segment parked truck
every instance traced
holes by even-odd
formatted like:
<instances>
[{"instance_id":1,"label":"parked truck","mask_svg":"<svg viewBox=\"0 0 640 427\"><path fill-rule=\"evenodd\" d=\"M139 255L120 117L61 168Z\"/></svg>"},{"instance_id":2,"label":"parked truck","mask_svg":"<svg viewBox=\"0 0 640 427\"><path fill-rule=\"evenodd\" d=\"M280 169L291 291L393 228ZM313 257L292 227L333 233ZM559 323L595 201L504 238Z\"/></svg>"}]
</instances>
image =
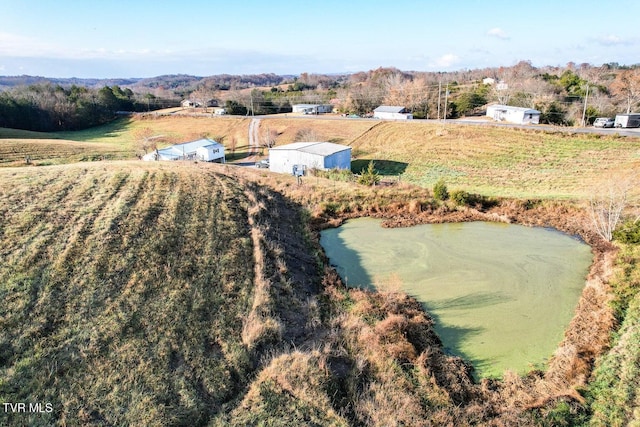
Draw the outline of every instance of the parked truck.
<instances>
[{"instance_id":1,"label":"parked truck","mask_svg":"<svg viewBox=\"0 0 640 427\"><path fill-rule=\"evenodd\" d=\"M640 127L640 113L632 113L630 114L622 114L616 115L615 120L614 127L619 128L635 128Z\"/></svg>"}]
</instances>

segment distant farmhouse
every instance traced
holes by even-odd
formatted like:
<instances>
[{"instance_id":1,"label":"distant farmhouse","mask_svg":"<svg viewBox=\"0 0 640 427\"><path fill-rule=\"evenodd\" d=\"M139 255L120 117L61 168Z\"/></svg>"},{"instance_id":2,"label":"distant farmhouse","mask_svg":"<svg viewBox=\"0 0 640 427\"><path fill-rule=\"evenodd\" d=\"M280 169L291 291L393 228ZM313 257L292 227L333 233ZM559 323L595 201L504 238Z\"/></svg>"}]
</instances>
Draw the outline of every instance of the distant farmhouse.
<instances>
[{"instance_id":1,"label":"distant farmhouse","mask_svg":"<svg viewBox=\"0 0 640 427\"><path fill-rule=\"evenodd\" d=\"M269 150L269 169L275 172L292 174L294 170L294 166L305 169L315 169L326 170L335 168L340 169L351 169L351 147L328 142L295 142L295 143L274 147Z\"/></svg>"},{"instance_id":2,"label":"distant farmhouse","mask_svg":"<svg viewBox=\"0 0 640 427\"><path fill-rule=\"evenodd\" d=\"M186 108L195 107L199 106L199 104L191 100L187 99L183 100L180 102L181 107Z\"/></svg>"},{"instance_id":3,"label":"distant farmhouse","mask_svg":"<svg viewBox=\"0 0 640 427\"><path fill-rule=\"evenodd\" d=\"M202 107L202 103L188 99L185 99L180 102L181 107L186 108ZM219 104L217 99L210 99L205 102L205 107L218 107Z\"/></svg>"},{"instance_id":4,"label":"distant farmhouse","mask_svg":"<svg viewBox=\"0 0 640 427\"><path fill-rule=\"evenodd\" d=\"M210 162L225 163L225 159L224 146L216 141L206 138L174 145L161 149L156 150L143 156L143 160L149 161L158 160L196 160Z\"/></svg>"},{"instance_id":5,"label":"distant farmhouse","mask_svg":"<svg viewBox=\"0 0 640 427\"><path fill-rule=\"evenodd\" d=\"M321 104L293 104L292 107L292 112L295 113L312 114L331 113L333 109L333 105Z\"/></svg>"},{"instance_id":6,"label":"distant farmhouse","mask_svg":"<svg viewBox=\"0 0 640 427\"><path fill-rule=\"evenodd\" d=\"M414 119L412 115L405 107L399 106L378 106L374 111L373 117L380 119L403 120L409 120Z\"/></svg>"},{"instance_id":7,"label":"distant farmhouse","mask_svg":"<svg viewBox=\"0 0 640 427\"><path fill-rule=\"evenodd\" d=\"M490 117L497 121L504 121L519 124L539 124L541 112L537 110L520 107L501 105L491 105L487 107L486 116Z\"/></svg>"}]
</instances>

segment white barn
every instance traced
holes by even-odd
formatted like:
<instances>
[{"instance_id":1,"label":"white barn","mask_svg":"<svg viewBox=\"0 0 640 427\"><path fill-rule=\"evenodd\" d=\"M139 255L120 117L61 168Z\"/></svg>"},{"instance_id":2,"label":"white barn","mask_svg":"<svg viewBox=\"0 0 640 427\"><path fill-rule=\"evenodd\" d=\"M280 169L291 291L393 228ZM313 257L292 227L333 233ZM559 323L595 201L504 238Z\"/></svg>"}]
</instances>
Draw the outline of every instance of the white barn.
<instances>
[{"instance_id":1,"label":"white barn","mask_svg":"<svg viewBox=\"0 0 640 427\"><path fill-rule=\"evenodd\" d=\"M409 120L414 119L412 115L405 107L399 106L380 106L373 110L375 111L373 117L380 119L403 120Z\"/></svg>"},{"instance_id":2,"label":"white barn","mask_svg":"<svg viewBox=\"0 0 640 427\"><path fill-rule=\"evenodd\" d=\"M490 117L497 121L505 121L518 124L539 124L541 112L538 110L520 107L501 105L491 105L487 107L486 116Z\"/></svg>"},{"instance_id":3,"label":"white barn","mask_svg":"<svg viewBox=\"0 0 640 427\"><path fill-rule=\"evenodd\" d=\"M295 113L312 114L331 113L333 109L333 105L323 104L293 104L292 107L292 112Z\"/></svg>"},{"instance_id":4,"label":"white barn","mask_svg":"<svg viewBox=\"0 0 640 427\"><path fill-rule=\"evenodd\" d=\"M225 154L223 145L213 140L206 138L198 140L174 145L145 154L142 159L147 161L158 160L197 160L211 162L225 163Z\"/></svg>"},{"instance_id":5,"label":"white barn","mask_svg":"<svg viewBox=\"0 0 640 427\"><path fill-rule=\"evenodd\" d=\"M274 147L269 150L269 170L281 173L293 173L294 166L301 166L306 169L317 169L326 170L335 168L342 169L351 169L351 147L328 142L297 142L295 143Z\"/></svg>"}]
</instances>

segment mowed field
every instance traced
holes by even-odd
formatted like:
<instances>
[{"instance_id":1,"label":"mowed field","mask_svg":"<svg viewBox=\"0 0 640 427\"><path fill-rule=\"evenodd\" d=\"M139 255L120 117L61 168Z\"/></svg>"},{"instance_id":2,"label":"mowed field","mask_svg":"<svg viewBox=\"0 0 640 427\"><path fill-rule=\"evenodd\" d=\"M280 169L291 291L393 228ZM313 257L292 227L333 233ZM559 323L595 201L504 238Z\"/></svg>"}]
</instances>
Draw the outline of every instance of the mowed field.
<instances>
[{"instance_id":1,"label":"mowed field","mask_svg":"<svg viewBox=\"0 0 640 427\"><path fill-rule=\"evenodd\" d=\"M499 127L413 122L406 123L351 119L291 118L269 116L260 119L260 132L276 131L276 146L294 142L300 133L312 133L320 139L352 146L353 170L357 173L373 159L379 173L391 180L400 180L428 188L443 178L449 187L489 196L525 198L588 198L596 190L612 180L640 175L640 138L620 137L616 135L582 134L544 130L524 130ZM167 116L146 115L120 119L109 125L83 131L43 134L0 129L0 166L22 165L27 155L39 165L87 160L132 158L145 153L138 147L143 135L154 138L159 147L205 137L223 140L231 160L241 160L249 154L248 128L252 118ZM231 156L232 141L236 142Z\"/></svg>"},{"instance_id":2,"label":"mowed field","mask_svg":"<svg viewBox=\"0 0 640 427\"><path fill-rule=\"evenodd\" d=\"M484 195L523 198L587 198L609 180L640 175L640 138L576 134L482 126L447 124L446 126L422 123L397 123L383 122L350 144L361 166L370 160L390 160L394 162L394 167L403 171L401 179L423 186L430 187L441 178L452 188L457 188Z\"/></svg>"}]
</instances>

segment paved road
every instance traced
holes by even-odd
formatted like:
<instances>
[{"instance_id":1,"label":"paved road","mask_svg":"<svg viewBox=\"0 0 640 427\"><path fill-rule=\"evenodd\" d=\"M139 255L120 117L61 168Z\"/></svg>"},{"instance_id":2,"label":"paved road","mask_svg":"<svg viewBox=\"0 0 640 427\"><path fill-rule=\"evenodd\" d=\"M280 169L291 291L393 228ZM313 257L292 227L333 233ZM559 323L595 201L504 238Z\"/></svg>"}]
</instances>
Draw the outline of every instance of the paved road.
<instances>
[{"instance_id":1,"label":"paved road","mask_svg":"<svg viewBox=\"0 0 640 427\"><path fill-rule=\"evenodd\" d=\"M535 125L520 125L516 124L495 122L488 119L450 119L446 120L426 119L414 119L412 120L397 120L397 122L410 123L437 123L453 125L466 125L489 126L541 130L545 130L557 132L595 134L617 134L621 136L636 137L640 137L640 128L629 129L613 128L606 128L608 129L589 127L570 127L547 125L543 124ZM381 119L367 118L352 118L333 115L300 115L288 114L286 118L305 120L313 119L332 120L344 120L351 121L355 120L362 121L374 121L378 122L382 121ZM255 116L255 121L259 118L265 119L272 118L283 118L283 114L271 115ZM393 120L384 120L388 122Z\"/></svg>"}]
</instances>

